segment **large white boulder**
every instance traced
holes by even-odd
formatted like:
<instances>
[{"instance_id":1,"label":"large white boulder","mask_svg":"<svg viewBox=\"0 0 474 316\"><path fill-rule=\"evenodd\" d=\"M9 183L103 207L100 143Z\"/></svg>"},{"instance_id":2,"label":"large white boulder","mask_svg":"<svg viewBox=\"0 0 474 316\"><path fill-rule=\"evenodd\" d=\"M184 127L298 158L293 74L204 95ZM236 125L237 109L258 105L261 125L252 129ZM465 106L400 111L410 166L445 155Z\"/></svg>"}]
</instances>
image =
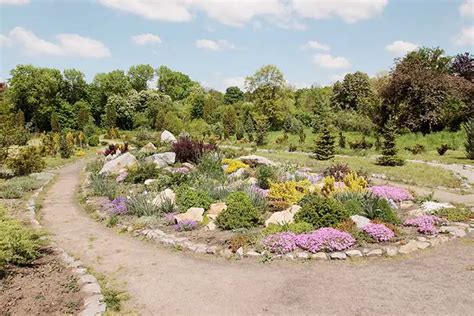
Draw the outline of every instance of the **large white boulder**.
<instances>
[{"instance_id":1,"label":"large white boulder","mask_svg":"<svg viewBox=\"0 0 474 316\"><path fill-rule=\"evenodd\" d=\"M157 166L161 167L165 167L167 166L175 163L176 155L174 152L166 152L164 153L158 153L146 158L145 161L150 162L154 162Z\"/></svg>"},{"instance_id":2,"label":"large white boulder","mask_svg":"<svg viewBox=\"0 0 474 316\"><path fill-rule=\"evenodd\" d=\"M289 224L294 222L294 215L302 208L298 205L294 205L285 210L273 213L265 222L265 226L269 226L271 224L275 224L280 225Z\"/></svg>"},{"instance_id":3,"label":"large white boulder","mask_svg":"<svg viewBox=\"0 0 474 316\"><path fill-rule=\"evenodd\" d=\"M239 158L241 161L247 164L252 167L255 167L261 165L275 165L275 163L269 159L266 158L261 156L255 155L250 155L246 156L243 156Z\"/></svg>"},{"instance_id":4,"label":"large white boulder","mask_svg":"<svg viewBox=\"0 0 474 316\"><path fill-rule=\"evenodd\" d=\"M160 138L162 143L175 143L177 140L175 136L170 132L166 130L164 131L163 131Z\"/></svg>"},{"instance_id":5,"label":"large white boulder","mask_svg":"<svg viewBox=\"0 0 474 316\"><path fill-rule=\"evenodd\" d=\"M140 150L141 153L153 153L157 151L157 149L155 145L153 143L149 142L149 143L142 147Z\"/></svg>"},{"instance_id":6,"label":"large white boulder","mask_svg":"<svg viewBox=\"0 0 474 316\"><path fill-rule=\"evenodd\" d=\"M202 222L203 218L204 210L205 212L204 208L201 208L193 207L188 209L185 213L178 214L174 216L175 219L178 224L182 221L186 220L190 220L198 222Z\"/></svg>"},{"instance_id":7,"label":"large white boulder","mask_svg":"<svg viewBox=\"0 0 474 316\"><path fill-rule=\"evenodd\" d=\"M350 218L356 225L358 229L362 229L365 226L370 223L370 219L363 216L357 215L352 215Z\"/></svg>"},{"instance_id":8,"label":"large white boulder","mask_svg":"<svg viewBox=\"0 0 474 316\"><path fill-rule=\"evenodd\" d=\"M156 196L152 202L154 205L159 206L160 206L167 200L172 201L170 202L175 203L176 198L176 194L170 189L168 188L163 191L162 191Z\"/></svg>"},{"instance_id":9,"label":"large white boulder","mask_svg":"<svg viewBox=\"0 0 474 316\"><path fill-rule=\"evenodd\" d=\"M117 174L122 170L129 167L133 166L138 163L137 159L130 153L128 152L124 154L117 157L116 158L105 163L101 170L98 173L102 175Z\"/></svg>"},{"instance_id":10,"label":"large white boulder","mask_svg":"<svg viewBox=\"0 0 474 316\"><path fill-rule=\"evenodd\" d=\"M449 203L440 203L431 201L427 201L422 203L421 208L424 212L428 213L432 213L440 209L452 208L456 207L455 206Z\"/></svg>"},{"instance_id":11,"label":"large white boulder","mask_svg":"<svg viewBox=\"0 0 474 316\"><path fill-rule=\"evenodd\" d=\"M223 211L227 209L227 205L223 202L219 202L221 203L214 203L210 205L210 208L207 214L208 218L213 220L217 218L218 215Z\"/></svg>"}]
</instances>

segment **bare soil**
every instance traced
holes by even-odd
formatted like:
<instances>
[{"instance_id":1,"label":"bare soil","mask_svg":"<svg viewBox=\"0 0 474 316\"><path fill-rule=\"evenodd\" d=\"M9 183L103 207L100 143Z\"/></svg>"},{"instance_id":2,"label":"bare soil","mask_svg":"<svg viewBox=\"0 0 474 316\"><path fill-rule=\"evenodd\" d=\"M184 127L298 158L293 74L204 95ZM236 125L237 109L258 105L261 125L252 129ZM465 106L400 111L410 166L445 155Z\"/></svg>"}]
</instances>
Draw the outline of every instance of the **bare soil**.
<instances>
[{"instance_id":1,"label":"bare soil","mask_svg":"<svg viewBox=\"0 0 474 316\"><path fill-rule=\"evenodd\" d=\"M461 315L472 314L474 283L474 240L473 235L403 257L343 262L300 262L276 261L265 264L255 259L231 261L210 256L197 256L167 249L106 229L87 215L77 203L75 194L85 162L77 162L62 169L57 180L48 191L43 208L43 223L61 247L98 272L103 273L121 283L130 296L126 308L142 315L304 315L375 315L386 314L395 315L418 314L443 315Z\"/></svg>"},{"instance_id":2,"label":"bare soil","mask_svg":"<svg viewBox=\"0 0 474 316\"><path fill-rule=\"evenodd\" d=\"M70 269L66 268L56 256L45 249L44 255L29 266L19 267L10 267L6 276L0 276L0 315L51 315L76 314L82 309L83 303L83 294L80 293L80 288L76 278Z\"/></svg>"}]
</instances>

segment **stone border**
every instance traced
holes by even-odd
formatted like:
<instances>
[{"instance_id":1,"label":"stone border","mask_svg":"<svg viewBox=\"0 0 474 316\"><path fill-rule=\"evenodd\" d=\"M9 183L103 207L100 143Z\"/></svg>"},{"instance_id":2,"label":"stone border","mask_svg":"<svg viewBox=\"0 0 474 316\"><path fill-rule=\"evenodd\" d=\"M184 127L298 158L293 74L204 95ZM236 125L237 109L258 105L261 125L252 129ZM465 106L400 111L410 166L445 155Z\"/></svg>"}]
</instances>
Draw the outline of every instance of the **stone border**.
<instances>
[{"instance_id":1,"label":"stone border","mask_svg":"<svg viewBox=\"0 0 474 316\"><path fill-rule=\"evenodd\" d=\"M81 261L76 259L68 254L54 242L50 241L51 248L55 254L59 256L63 262L68 268L72 268L72 272L78 277L78 282L81 287L80 290L84 295L84 300L83 307L79 315L84 316L88 316L103 315L106 310L106 304L99 284L97 280L93 275L89 274ZM52 176L38 189L34 193L27 202L28 214L30 222L33 227L38 229L43 228L36 218L36 208L35 203L39 195L55 176Z\"/></svg>"}]
</instances>

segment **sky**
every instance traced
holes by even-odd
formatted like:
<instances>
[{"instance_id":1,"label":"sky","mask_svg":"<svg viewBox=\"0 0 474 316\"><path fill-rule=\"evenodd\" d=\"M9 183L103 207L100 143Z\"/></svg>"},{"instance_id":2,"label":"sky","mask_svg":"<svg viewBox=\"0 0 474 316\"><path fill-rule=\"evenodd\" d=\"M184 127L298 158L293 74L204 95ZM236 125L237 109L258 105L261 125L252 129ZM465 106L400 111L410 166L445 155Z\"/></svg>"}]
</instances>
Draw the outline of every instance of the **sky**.
<instances>
[{"instance_id":1,"label":"sky","mask_svg":"<svg viewBox=\"0 0 474 316\"><path fill-rule=\"evenodd\" d=\"M0 80L8 80L10 70L20 63L61 69L76 68L84 72L88 81L92 80L95 74L120 69L126 70L134 64L150 64L155 68L164 65L187 74L204 86L224 91L226 87L236 85L242 87L245 77L252 74L262 65L273 64L282 69L289 84L298 88L313 85L326 85L343 78L344 74L360 70L372 76L393 66L393 59L422 46L443 48L448 55L474 51L474 0L0 0Z\"/></svg>"}]
</instances>

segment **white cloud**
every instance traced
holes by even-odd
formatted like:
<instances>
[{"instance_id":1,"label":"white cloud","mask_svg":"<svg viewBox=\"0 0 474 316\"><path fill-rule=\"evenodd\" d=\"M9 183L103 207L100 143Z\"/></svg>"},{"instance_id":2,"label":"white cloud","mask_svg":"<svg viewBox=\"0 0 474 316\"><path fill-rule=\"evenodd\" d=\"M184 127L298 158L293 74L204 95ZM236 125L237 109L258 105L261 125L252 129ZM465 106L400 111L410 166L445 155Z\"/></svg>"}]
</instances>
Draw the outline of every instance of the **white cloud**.
<instances>
[{"instance_id":1,"label":"white cloud","mask_svg":"<svg viewBox=\"0 0 474 316\"><path fill-rule=\"evenodd\" d=\"M469 45L474 45L474 26L470 26L472 27L467 27L463 29L462 30L460 34L455 38L455 44L463 46L464 45L468 46Z\"/></svg>"},{"instance_id":2,"label":"white cloud","mask_svg":"<svg viewBox=\"0 0 474 316\"><path fill-rule=\"evenodd\" d=\"M7 36L0 34L0 47L6 47L11 46L11 41Z\"/></svg>"},{"instance_id":3,"label":"white cloud","mask_svg":"<svg viewBox=\"0 0 474 316\"><path fill-rule=\"evenodd\" d=\"M225 78L223 81L223 83L225 87L224 89L225 89L232 86L236 86L242 89L244 89L245 81L245 77L228 77L230 78Z\"/></svg>"},{"instance_id":4,"label":"white cloud","mask_svg":"<svg viewBox=\"0 0 474 316\"><path fill-rule=\"evenodd\" d=\"M137 44L139 45L143 45L156 43L158 44L162 42L160 37L157 35L149 33L143 33L145 34L140 34L132 36L132 41Z\"/></svg>"},{"instance_id":5,"label":"white cloud","mask_svg":"<svg viewBox=\"0 0 474 316\"><path fill-rule=\"evenodd\" d=\"M386 50L397 56L401 56L418 48L418 45L413 43L400 40L397 40L386 46L385 47Z\"/></svg>"},{"instance_id":6,"label":"white cloud","mask_svg":"<svg viewBox=\"0 0 474 316\"><path fill-rule=\"evenodd\" d=\"M81 36L77 34L58 34L56 37L57 43L47 41L36 36L32 31L20 27L16 27L9 32L9 37L13 44L22 47L24 52L29 55L40 55L63 56L67 56L89 58L101 58L110 56L110 51L104 44L99 41L86 37Z\"/></svg>"},{"instance_id":7,"label":"white cloud","mask_svg":"<svg viewBox=\"0 0 474 316\"><path fill-rule=\"evenodd\" d=\"M326 44L315 41L309 40L304 46L303 44L303 48L310 49L318 50L329 51L330 50L330 46Z\"/></svg>"},{"instance_id":8,"label":"white cloud","mask_svg":"<svg viewBox=\"0 0 474 316\"><path fill-rule=\"evenodd\" d=\"M379 14L380 14L388 3L388 0L340 0L336 1L322 0L291 0L291 5L295 12L302 16L307 18L322 19L334 16L342 18L345 22L352 23L361 20L367 19Z\"/></svg>"},{"instance_id":9,"label":"white cloud","mask_svg":"<svg viewBox=\"0 0 474 316\"><path fill-rule=\"evenodd\" d=\"M30 2L30 0L0 0L0 6L1 4L8 5L22 5L29 4Z\"/></svg>"},{"instance_id":10,"label":"white cloud","mask_svg":"<svg viewBox=\"0 0 474 316\"><path fill-rule=\"evenodd\" d=\"M333 56L329 54L317 54L313 56L312 62L316 65L324 68L335 69L340 69L349 68L351 67L351 63L346 58L337 56Z\"/></svg>"},{"instance_id":11,"label":"white cloud","mask_svg":"<svg viewBox=\"0 0 474 316\"><path fill-rule=\"evenodd\" d=\"M176 0L132 0L134 1L126 0L100 0L98 2L107 7L141 16L148 19L155 20L160 20L174 22L183 22L192 20L192 15L182 1Z\"/></svg>"},{"instance_id":12,"label":"white cloud","mask_svg":"<svg viewBox=\"0 0 474 316\"><path fill-rule=\"evenodd\" d=\"M207 39L197 39L195 43L196 47L198 48L216 51L228 49L235 49L236 47L232 44L225 40L216 40L218 41Z\"/></svg>"},{"instance_id":13,"label":"white cloud","mask_svg":"<svg viewBox=\"0 0 474 316\"><path fill-rule=\"evenodd\" d=\"M459 7L459 11L462 17L463 16L468 16L466 17L474 16L474 0L465 0Z\"/></svg>"}]
</instances>

